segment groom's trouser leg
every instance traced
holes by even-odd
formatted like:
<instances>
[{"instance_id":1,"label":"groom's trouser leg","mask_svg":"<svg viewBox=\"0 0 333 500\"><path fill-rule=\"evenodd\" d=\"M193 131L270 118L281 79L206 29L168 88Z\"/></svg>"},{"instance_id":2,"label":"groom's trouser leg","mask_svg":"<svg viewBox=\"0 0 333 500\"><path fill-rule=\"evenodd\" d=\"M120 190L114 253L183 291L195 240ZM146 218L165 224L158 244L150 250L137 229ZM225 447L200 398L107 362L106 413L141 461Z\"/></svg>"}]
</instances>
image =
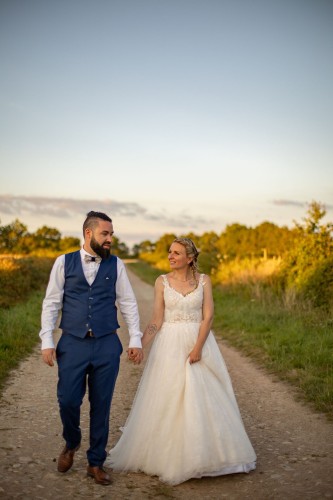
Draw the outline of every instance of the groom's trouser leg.
<instances>
[{"instance_id":1,"label":"groom's trouser leg","mask_svg":"<svg viewBox=\"0 0 333 500\"><path fill-rule=\"evenodd\" d=\"M63 334L60 339L57 346L57 356L58 372L59 376L57 392L61 418L63 426L63 436L66 442L67 448L73 449L78 446L81 441L80 416L80 409L86 389L86 377L90 361L91 345L88 339L83 339L67 334Z\"/></svg>"},{"instance_id":2,"label":"groom's trouser leg","mask_svg":"<svg viewBox=\"0 0 333 500\"><path fill-rule=\"evenodd\" d=\"M97 339L93 339L94 350L88 374L89 397L90 403L90 447L87 452L88 463L92 466L102 466L107 455L106 450L109 433L109 423L111 402L117 376L119 369L120 356L123 349L117 333L114 333Z\"/></svg>"}]
</instances>

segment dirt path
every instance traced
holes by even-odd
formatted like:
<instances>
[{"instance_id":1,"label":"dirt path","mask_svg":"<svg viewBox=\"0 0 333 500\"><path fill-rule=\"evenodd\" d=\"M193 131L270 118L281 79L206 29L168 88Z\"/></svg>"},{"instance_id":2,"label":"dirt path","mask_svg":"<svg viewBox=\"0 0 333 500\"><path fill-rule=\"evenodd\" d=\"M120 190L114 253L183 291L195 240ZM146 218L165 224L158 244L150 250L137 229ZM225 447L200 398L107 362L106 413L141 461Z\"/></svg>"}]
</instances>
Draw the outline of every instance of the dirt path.
<instances>
[{"instance_id":1,"label":"dirt path","mask_svg":"<svg viewBox=\"0 0 333 500\"><path fill-rule=\"evenodd\" d=\"M165 486L156 479L140 474L114 474L114 484L109 487L98 486L85 475L88 428L88 404L84 401L82 417L83 445L78 453L72 470L63 475L56 472L56 459L63 445L56 395L57 371L46 366L41 361L39 347L19 368L12 376L0 404L0 498L13 499L53 499L84 498L129 499L226 499L230 500L247 499L255 500L268 499L318 499L333 498L333 424L295 400L292 390L264 372L234 350L219 342L223 355L228 366L246 428L258 456L258 466L256 471L248 475L236 475L198 480L192 480L175 487ZM112 405L110 446L116 442L120 434L119 427L124 424L143 368L132 365L122 356L121 368ZM153 290L130 273L130 277L139 303L143 328L151 313ZM120 334L125 348L128 340L126 332L122 327Z\"/></svg>"}]
</instances>

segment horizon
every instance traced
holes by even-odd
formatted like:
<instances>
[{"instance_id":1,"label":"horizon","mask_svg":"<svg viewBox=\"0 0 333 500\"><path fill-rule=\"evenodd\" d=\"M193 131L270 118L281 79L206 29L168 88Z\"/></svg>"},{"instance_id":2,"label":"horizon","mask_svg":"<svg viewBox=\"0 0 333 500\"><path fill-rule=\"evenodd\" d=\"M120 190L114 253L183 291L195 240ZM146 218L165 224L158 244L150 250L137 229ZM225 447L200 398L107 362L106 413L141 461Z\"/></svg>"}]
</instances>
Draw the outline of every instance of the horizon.
<instances>
[{"instance_id":1,"label":"horizon","mask_svg":"<svg viewBox=\"0 0 333 500\"><path fill-rule=\"evenodd\" d=\"M129 233L117 229L118 226L118 216L113 217L110 211L106 211L113 221L115 232L115 236L130 249L146 240L148 240L154 243L161 237L168 233L172 233L179 237L191 232L199 236L207 232L212 231L219 235L225 231L226 227L232 224L238 224L243 225L249 228L254 228L265 222L273 223L277 226L292 229L296 223L301 223L306 216L311 203L318 200L312 200L304 205L298 204L290 204L293 208L292 212L296 217L293 216L288 222L277 222L268 218L259 219L253 224L240 219L227 221L223 226L206 227L200 226L201 230L198 231L194 226L187 226L181 231L177 231L170 226L164 231L145 232ZM83 241L82 232L82 227L85 215L82 218L81 225L74 229L64 229L64 222L70 225L75 220L79 221L79 213L73 210L77 205L77 200L73 200L72 212L69 212L70 202L72 200L67 200L67 207L65 211L64 206L65 200L61 198L61 203L63 208L62 217L59 216L59 212L53 217L45 212L40 223L38 223L35 214L32 215L17 206L18 199L15 199L15 208L20 213L6 213L5 217L0 215L0 226L11 224L17 219L26 226L28 232L33 233L38 229L44 226L56 229L60 232L61 237L72 236L80 239L81 245ZM323 219L323 223L332 222L333 208L332 206L327 207L318 201L326 210L326 214ZM0 194L0 214L5 202ZM27 211L28 202L27 197L24 200L24 206ZM89 208L89 203L86 199L87 207L85 214L90 210L95 208ZM105 205L97 211L105 211ZM54 209L55 199L52 199L52 204ZM78 204L82 208L83 200ZM119 218L124 218L121 214ZM128 213L125 218L128 218Z\"/></svg>"}]
</instances>

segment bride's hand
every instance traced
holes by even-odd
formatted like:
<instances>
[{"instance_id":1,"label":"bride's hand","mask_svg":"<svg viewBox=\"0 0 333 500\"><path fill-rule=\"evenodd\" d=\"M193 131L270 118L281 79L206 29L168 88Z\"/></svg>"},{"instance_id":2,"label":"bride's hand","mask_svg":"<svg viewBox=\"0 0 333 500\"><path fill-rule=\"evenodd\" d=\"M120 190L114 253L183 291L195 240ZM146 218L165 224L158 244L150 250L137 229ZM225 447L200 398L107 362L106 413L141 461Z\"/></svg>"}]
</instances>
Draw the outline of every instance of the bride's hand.
<instances>
[{"instance_id":1,"label":"bride's hand","mask_svg":"<svg viewBox=\"0 0 333 500\"><path fill-rule=\"evenodd\" d=\"M197 362L201 360L201 354L202 354L200 349L198 349L194 348L190 353L188 359L189 359L189 363L192 364Z\"/></svg>"}]
</instances>

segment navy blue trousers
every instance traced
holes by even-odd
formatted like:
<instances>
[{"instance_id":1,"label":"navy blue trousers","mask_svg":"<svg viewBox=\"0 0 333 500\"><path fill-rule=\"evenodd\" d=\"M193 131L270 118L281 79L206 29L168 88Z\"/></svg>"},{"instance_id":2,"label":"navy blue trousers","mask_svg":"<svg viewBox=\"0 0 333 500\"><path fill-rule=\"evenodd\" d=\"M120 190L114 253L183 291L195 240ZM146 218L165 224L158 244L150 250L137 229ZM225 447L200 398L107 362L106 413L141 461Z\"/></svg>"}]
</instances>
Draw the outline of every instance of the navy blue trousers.
<instances>
[{"instance_id":1,"label":"navy blue trousers","mask_svg":"<svg viewBox=\"0 0 333 500\"><path fill-rule=\"evenodd\" d=\"M109 432L109 423L111 403L116 380L119 370L120 356L123 350L122 345L117 334L113 333L99 338L89 337L82 339L69 334L62 334L56 349L59 376L57 392L61 418L63 426L63 436L68 447L72 449L78 446L81 441L80 416L80 410L85 393L87 385L90 405L90 446L87 452L88 463L92 466L102 466L107 455L106 449Z\"/></svg>"}]
</instances>

